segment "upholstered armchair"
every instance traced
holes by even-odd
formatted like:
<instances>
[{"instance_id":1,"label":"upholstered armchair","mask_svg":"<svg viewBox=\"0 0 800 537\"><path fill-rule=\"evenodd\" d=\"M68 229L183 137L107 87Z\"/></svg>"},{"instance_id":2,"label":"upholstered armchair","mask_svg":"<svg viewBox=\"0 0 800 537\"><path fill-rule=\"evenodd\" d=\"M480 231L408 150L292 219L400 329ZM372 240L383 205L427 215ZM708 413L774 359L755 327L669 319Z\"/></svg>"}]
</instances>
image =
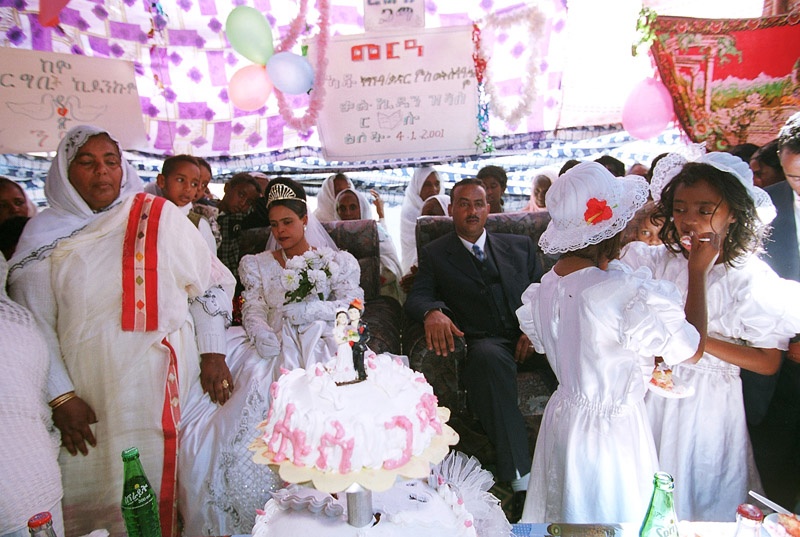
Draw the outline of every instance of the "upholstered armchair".
<instances>
[{"instance_id":1,"label":"upholstered armchair","mask_svg":"<svg viewBox=\"0 0 800 537\"><path fill-rule=\"evenodd\" d=\"M490 466L494 457L493 450L477 421L473 417L467 406L466 392L460 377L466 355L466 344L463 337L457 338L455 351L446 357L437 356L433 351L428 351L422 324L406 318L403 329L403 353L407 355L412 368L423 373L432 386L441 406L451 408L451 424L461 436L458 449L479 458L484 465ZM539 354L520 366L518 375L519 405L527 425L532 450L545 404L556 387L555 378L544 356ZM494 213L487 218L486 229L491 232L529 235L537 246L537 257L545 270L550 270L555 260L542 252L538 247L538 240L550 220L548 212ZM424 216L417 219L416 236L418 250L433 240L453 230L452 218L445 216Z\"/></svg>"},{"instance_id":2,"label":"upholstered armchair","mask_svg":"<svg viewBox=\"0 0 800 537\"><path fill-rule=\"evenodd\" d=\"M335 221L321 223L339 249L347 251L357 259L361 268L360 284L365 294L365 306L364 321L370 326L370 336L369 347L377 353L387 352L397 354L401 353L401 343L402 309L399 303L393 298L380 295L380 251L377 224L375 220L355 220L351 221ZM268 227L243 230L240 239L240 255L259 253L264 250L270 231Z\"/></svg>"}]
</instances>

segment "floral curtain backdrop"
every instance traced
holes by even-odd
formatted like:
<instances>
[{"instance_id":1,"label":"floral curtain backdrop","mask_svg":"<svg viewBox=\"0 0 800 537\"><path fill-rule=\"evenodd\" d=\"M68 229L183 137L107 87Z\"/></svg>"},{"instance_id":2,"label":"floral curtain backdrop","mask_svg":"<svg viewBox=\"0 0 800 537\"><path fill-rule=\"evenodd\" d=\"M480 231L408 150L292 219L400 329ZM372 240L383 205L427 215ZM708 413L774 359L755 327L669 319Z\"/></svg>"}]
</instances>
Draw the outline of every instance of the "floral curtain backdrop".
<instances>
[{"instance_id":1,"label":"floral curtain backdrop","mask_svg":"<svg viewBox=\"0 0 800 537\"><path fill-rule=\"evenodd\" d=\"M670 91L681 126L694 142L706 142L709 149L721 150L747 142L761 145L777 137L778 129L790 115L800 109L800 10L791 14L757 19L715 20L671 17L657 17L655 24L656 39L652 49L662 79Z\"/></svg>"}]
</instances>

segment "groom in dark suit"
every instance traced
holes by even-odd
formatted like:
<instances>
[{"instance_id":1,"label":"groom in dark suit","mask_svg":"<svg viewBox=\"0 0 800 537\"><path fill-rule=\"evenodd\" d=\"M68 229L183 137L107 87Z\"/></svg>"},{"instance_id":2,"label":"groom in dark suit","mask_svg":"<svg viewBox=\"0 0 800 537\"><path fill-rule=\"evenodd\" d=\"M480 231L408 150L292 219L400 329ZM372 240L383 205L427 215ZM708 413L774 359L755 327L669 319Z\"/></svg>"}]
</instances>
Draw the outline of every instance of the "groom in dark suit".
<instances>
[{"instance_id":1,"label":"groom in dark suit","mask_svg":"<svg viewBox=\"0 0 800 537\"><path fill-rule=\"evenodd\" d=\"M477 416L497 452L497 480L510 482L515 492L514 505L521 515L531 461L525 424L517 403L517 364L532 356L533 350L527 336L521 333L515 311L521 306L521 295L532 282L540 280L543 270L536 260L534 243L528 236L488 233L483 229L489 212L484 186L479 179L465 179L456 184L451 191L450 213L456 230L430 243L419 252L419 270L405 304L405 311L412 318L424 324L428 348L443 357L454 350L454 336L466 336L467 357L463 376L469 407Z\"/></svg>"},{"instance_id":2,"label":"groom in dark suit","mask_svg":"<svg viewBox=\"0 0 800 537\"><path fill-rule=\"evenodd\" d=\"M769 239L765 244L766 255L764 258L777 274L783 278L800 281L800 248L798 244L797 224L795 219L793 183L787 180L775 184L766 189L772 200L778 213L772 224L773 230ZM796 189L800 192L800 184ZM795 180L800 183L800 179Z\"/></svg>"},{"instance_id":3,"label":"groom in dark suit","mask_svg":"<svg viewBox=\"0 0 800 537\"><path fill-rule=\"evenodd\" d=\"M784 357L778 377L756 377L756 383L750 378L754 375L742 369L742 377L746 398L749 394L760 397L761 404L771 403L763 420L750 428L755 457L764 487L769 497L792 510L800 509L800 482L797 478L800 473L800 389L800 335L796 335ZM777 211L777 216L772 222L772 232L765 244L764 259L781 278L800 281L800 246L798 242L798 227L800 223L796 214L796 199L800 194L800 119L799 113L793 116L795 127L781 141L779 154L786 180L770 186L766 189Z\"/></svg>"}]
</instances>

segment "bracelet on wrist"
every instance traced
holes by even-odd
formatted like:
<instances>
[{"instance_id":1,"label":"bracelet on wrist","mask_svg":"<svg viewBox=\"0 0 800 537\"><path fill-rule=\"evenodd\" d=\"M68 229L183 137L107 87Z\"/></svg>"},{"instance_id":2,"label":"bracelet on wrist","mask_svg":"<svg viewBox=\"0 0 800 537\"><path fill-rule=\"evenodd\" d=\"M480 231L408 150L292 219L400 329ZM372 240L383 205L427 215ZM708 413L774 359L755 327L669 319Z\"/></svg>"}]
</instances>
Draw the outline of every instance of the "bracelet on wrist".
<instances>
[{"instance_id":1,"label":"bracelet on wrist","mask_svg":"<svg viewBox=\"0 0 800 537\"><path fill-rule=\"evenodd\" d=\"M77 396L74 391L70 391L59 396L49 402L49 406L54 410L60 406L73 399L78 397Z\"/></svg>"}]
</instances>

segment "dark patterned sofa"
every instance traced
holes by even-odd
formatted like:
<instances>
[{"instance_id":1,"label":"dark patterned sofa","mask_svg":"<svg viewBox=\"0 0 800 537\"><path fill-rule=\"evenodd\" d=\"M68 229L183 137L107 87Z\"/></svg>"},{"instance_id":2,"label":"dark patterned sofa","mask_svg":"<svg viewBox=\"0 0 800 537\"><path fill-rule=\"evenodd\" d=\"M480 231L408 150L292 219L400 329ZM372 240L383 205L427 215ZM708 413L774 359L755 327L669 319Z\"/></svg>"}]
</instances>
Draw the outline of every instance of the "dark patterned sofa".
<instances>
[{"instance_id":1,"label":"dark patterned sofa","mask_svg":"<svg viewBox=\"0 0 800 537\"><path fill-rule=\"evenodd\" d=\"M369 325L371 338L368 346L377 353L386 352L400 355L401 347L402 307L394 298L380 296L380 256L377 223L373 220L355 220L326 222L322 224L333 240L337 247L350 253L358 260L361 269L360 284L365 294L365 308L364 319ZM240 255L254 254L264 251L270 231L268 226L243 230L240 239Z\"/></svg>"},{"instance_id":2,"label":"dark patterned sofa","mask_svg":"<svg viewBox=\"0 0 800 537\"><path fill-rule=\"evenodd\" d=\"M450 408L452 414L450 423L462 437L457 448L466 453L477 456L483 465L491 468L494 457L493 450L479 424L473 417L466 404L466 393L459 377L466 355L466 345L463 338L456 338L456 351L444 358L427 349L423 325L406 318L403 329L403 353L408 355L411 367L424 374L433 387L441 405ZM556 387L555 377L543 355L538 355L519 366L518 378L519 404L527 425L532 452L545 404ZM528 212L490 214L485 227L490 232L529 235L537 245L537 256L547 271L552 267L554 260L538 249L538 239L550 220L548 212L529 213ZM452 218L445 216L424 216L417 220L416 237L418 249L435 239L453 230Z\"/></svg>"}]
</instances>

